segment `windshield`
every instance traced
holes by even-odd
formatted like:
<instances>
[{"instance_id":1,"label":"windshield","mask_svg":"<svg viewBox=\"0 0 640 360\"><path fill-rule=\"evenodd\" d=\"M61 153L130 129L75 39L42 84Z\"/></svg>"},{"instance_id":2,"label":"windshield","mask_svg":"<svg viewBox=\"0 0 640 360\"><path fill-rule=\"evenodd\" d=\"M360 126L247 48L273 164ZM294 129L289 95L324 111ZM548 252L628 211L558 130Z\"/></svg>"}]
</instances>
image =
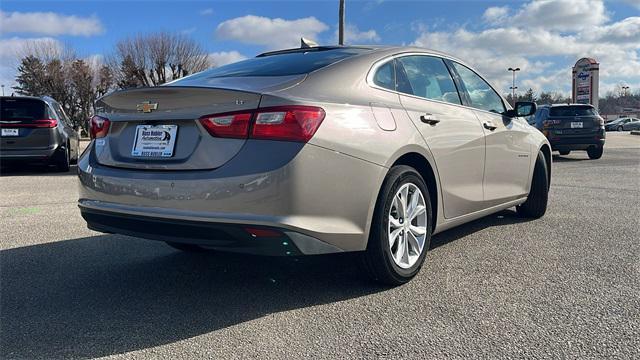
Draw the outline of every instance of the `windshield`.
<instances>
[{"instance_id":1,"label":"windshield","mask_svg":"<svg viewBox=\"0 0 640 360\"><path fill-rule=\"evenodd\" d=\"M38 99L16 98L2 98L0 101L0 121L19 121L22 123L29 123L35 120L47 119L46 108L44 102Z\"/></svg>"},{"instance_id":2,"label":"windshield","mask_svg":"<svg viewBox=\"0 0 640 360\"><path fill-rule=\"evenodd\" d=\"M207 70L189 77L190 81L196 79L228 77L252 77L275 76L284 76L306 74L349 57L371 51L371 49L359 48L335 48L329 49L302 51L262 56ZM179 84L179 80L173 84Z\"/></svg>"},{"instance_id":3,"label":"windshield","mask_svg":"<svg viewBox=\"0 0 640 360\"><path fill-rule=\"evenodd\" d=\"M555 107L551 107L549 115L552 116L562 117L563 116L583 116L598 115L596 109L590 106L559 106Z\"/></svg>"}]
</instances>

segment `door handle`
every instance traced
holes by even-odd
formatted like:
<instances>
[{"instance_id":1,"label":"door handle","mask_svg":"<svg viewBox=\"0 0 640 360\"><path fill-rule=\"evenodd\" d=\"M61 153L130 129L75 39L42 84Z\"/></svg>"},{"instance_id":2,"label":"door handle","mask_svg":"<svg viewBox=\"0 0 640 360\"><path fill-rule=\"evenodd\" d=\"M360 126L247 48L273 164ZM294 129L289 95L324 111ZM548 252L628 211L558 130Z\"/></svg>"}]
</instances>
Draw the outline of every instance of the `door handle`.
<instances>
[{"instance_id":1,"label":"door handle","mask_svg":"<svg viewBox=\"0 0 640 360\"><path fill-rule=\"evenodd\" d=\"M428 124L433 126L440 122L440 120L435 119L432 114L428 114L428 113L420 116L420 120L424 123Z\"/></svg>"},{"instance_id":2,"label":"door handle","mask_svg":"<svg viewBox=\"0 0 640 360\"><path fill-rule=\"evenodd\" d=\"M490 123L484 122L483 125L484 128L489 130L491 131L495 131L493 130L497 129L497 126L495 126Z\"/></svg>"}]
</instances>

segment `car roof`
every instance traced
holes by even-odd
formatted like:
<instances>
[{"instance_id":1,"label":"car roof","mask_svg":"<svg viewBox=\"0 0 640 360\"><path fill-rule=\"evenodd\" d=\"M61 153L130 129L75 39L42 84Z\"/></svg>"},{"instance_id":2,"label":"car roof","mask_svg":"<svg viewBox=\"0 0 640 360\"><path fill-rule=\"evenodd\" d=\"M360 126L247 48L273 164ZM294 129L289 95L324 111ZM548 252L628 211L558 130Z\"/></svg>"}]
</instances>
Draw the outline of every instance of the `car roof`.
<instances>
[{"instance_id":1,"label":"car roof","mask_svg":"<svg viewBox=\"0 0 640 360\"><path fill-rule=\"evenodd\" d=\"M594 106L590 104L572 103L568 103L566 104L547 104L539 105L538 108L547 108L558 107L577 106L582 106L591 107L593 108Z\"/></svg>"},{"instance_id":2,"label":"car roof","mask_svg":"<svg viewBox=\"0 0 640 360\"><path fill-rule=\"evenodd\" d=\"M5 99L28 99L41 100L45 102L52 103L56 103L55 99L52 98L48 96L37 96L19 95L17 96L13 95L11 96L0 96L0 98Z\"/></svg>"}]
</instances>

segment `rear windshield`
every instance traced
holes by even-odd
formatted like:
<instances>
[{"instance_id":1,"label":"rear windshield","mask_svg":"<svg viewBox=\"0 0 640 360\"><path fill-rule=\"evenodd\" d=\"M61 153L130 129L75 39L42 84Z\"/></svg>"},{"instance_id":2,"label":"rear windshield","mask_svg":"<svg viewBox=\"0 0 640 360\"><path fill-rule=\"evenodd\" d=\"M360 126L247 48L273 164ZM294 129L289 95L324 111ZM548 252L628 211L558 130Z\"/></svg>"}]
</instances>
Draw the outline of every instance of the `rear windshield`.
<instances>
[{"instance_id":1,"label":"rear windshield","mask_svg":"<svg viewBox=\"0 0 640 360\"><path fill-rule=\"evenodd\" d=\"M340 49L321 50L299 51L287 53L263 56L250 59L204 71L187 78L190 80L205 78L234 77L253 77L276 76L283 76L305 74L329 65L349 57L370 51L370 49L360 48L338 48Z\"/></svg>"},{"instance_id":2,"label":"rear windshield","mask_svg":"<svg viewBox=\"0 0 640 360\"><path fill-rule=\"evenodd\" d=\"M556 116L560 117L565 116L581 116L598 115L594 107L588 106L559 106L557 107L551 107L550 110L549 116Z\"/></svg>"},{"instance_id":3,"label":"rear windshield","mask_svg":"<svg viewBox=\"0 0 640 360\"><path fill-rule=\"evenodd\" d=\"M36 99L30 99L18 98L14 99L10 98L0 98L0 121L15 121L19 120L23 123L27 123L34 120L47 119L46 108L43 101Z\"/></svg>"}]
</instances>

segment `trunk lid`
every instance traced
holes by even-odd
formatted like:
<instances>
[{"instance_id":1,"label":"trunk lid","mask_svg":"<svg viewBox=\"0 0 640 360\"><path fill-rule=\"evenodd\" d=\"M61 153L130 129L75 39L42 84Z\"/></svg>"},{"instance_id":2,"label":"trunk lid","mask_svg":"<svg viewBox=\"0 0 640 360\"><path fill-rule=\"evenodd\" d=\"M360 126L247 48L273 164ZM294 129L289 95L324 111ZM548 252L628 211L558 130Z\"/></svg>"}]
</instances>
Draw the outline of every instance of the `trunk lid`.
<instances>
[{"instance_id":1,"label":"trunk lid","mask_svg":"<svg viewBox=\"0 0 640 360\"><path fill-rule=\"evenodd\" d=\"M152 170L199 170L212 169L222 166L236 155L245 143L246 139L217 138L210 135L197 120L205 115L256 109L259 105L261 94L254 92L229 89L194 87L163 86L159 87L127 90L114 93L99 100L96 104L96 115L109 119L111 123L108 136L95 140L95 154L99 163L108 166ZM155 144L167 140L159 151L140 151L154 149ZM165 156L159 154L164 150Z\"/></svg>"},{"instance_id":2,"label":"trunk lid","mask_svg":"<svg viewBox=\"0 0 640 360\"><path fill-rule=\"evenodd\" d=\"M3 150L33 150L48 149L52 144L52 140L55 129L50 127L45 127L44 120L57 118L53 115L44 101L35 98L3 97L0 100L0 148Z\"/></svg>"},{"instance_id":3,"label":"trunk lid","mask_svg":"<svg viewBox=\"0 0 640 360\"><path fill-rule=\"evenodd\" d=\"M552 107L549 112L549 116L546 120L550 123L545 127L554 130L554 133L560 135L577 135L590 134L597 131L600 128L602 120L594 108L590 106L574 105L568 105L566 106L560 106Z\"/></svg>"}]
</instances>

